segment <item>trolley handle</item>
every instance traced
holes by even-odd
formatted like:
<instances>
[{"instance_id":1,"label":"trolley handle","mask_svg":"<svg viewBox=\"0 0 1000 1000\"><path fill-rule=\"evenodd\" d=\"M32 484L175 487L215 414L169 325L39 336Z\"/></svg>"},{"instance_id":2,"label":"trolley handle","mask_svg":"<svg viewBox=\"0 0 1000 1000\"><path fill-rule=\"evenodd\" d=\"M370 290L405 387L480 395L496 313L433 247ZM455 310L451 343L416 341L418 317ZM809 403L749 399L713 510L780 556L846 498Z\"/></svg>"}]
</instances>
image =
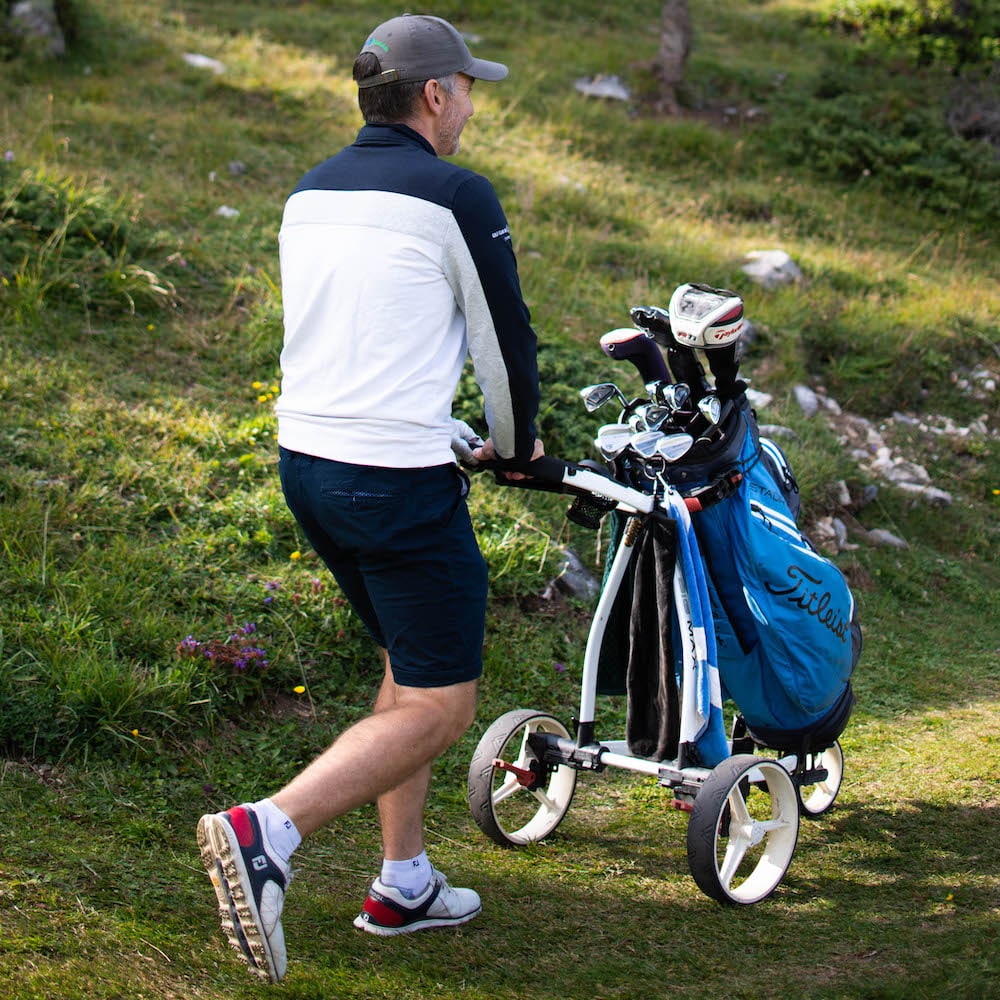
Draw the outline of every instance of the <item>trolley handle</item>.
<instances>
[{"instance_id":1,"label":"trolley handle","mask_svg":"<svg viewBox=\"0 0 1000 1000\"><path fill-rule=\"evenodd\" d=\"M569 462L552 456L543 456L533 461L518 466L516 470L504 469L495 461L481 462L474 468L494 471L497 485L587 497L598 497L614 501L629 510L641 513L650 513L655 507L655 497L629 486L613 478L609 472L595 463L586 465ZM529 478L512 480L503 475L503 471L519 471Z\"/></svg>"},{"instance_id":2,"label":"trolley handle","mask_svg":"<svg viewBox=\"0 0 1000 1000\"><path fill-rule=\"evenodd\" d=\"M482 461L472 468L476 471L493 471L496 483L502 486L558 493L561 494L586 492L569 486L567 480L572 471L585 468L553 456L544 455L537 459L514 467L507 463L501 463L494 460ZM510 479L503 473L516 471L529 478Z\"/></svg>"}]
</instances>

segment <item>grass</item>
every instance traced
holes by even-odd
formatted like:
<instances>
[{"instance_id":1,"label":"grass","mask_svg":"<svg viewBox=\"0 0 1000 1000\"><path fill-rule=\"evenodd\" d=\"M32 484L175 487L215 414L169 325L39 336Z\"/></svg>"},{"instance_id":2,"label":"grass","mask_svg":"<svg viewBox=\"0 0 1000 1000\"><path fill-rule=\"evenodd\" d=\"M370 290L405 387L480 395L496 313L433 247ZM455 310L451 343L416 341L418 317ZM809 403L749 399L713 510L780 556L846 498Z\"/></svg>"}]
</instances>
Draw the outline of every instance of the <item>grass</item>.
<instances>
[{"instance_id":1,"label":"grass","mask_svg":"<svg viewBox=\"0 0 1000 1000\"><path fill-rule=\"evenodd\" d=\"M365 809L317 835L301 853L285 922L292 962L282 993L298 997L777 997L980 998L998 990L1000 871L990 846L1000 835L998 700L1000 696L997 397L960 388L978 366L999 372L994 182L977 150L938 143L930 112L942 109L952 82L943 67L914 65L903 49L825 27L836 5L818 0L698 3L685 118L657 120L643 106L583 101L572 89L576 77L613 72L648 90L660 4L445 2L435 10L482 37L481 50L512 65L509 82L479 89L461 160L493 178L512 222L524 287L542 343L543 435L550 452L583 457L598 421L583 414L576 388L611 377L639 390L595 345L638 301L664 303L677 282L702 279L739 288L760 336L745 368L774 401L761 418L796 431L786 446L804 492L807 520L834 512L832 481L872 484L825 425L798 414L789 387L818 380L844 407L882 424L897 410L969 423L983 414L992 436L941 437L899 425L884 428L893 448L923 463L955 503L928 509L883 485L859 520L906 538L907 550L860 547L836 556L855 586L866 636L855 716L844 738L847 778L834 811L804 826L790 873L772 900L747 910L722 909L699 894L687 871L685 821L653 783L609 774L586 776L570 814L552 839L519 853L488 847L468 817L464 776L480 731L511 707L544 708L568 723L575 711L589 607L539 599L566 544L599 566L601 539L562 520L563 500L475 483L472 511L493 582L479 723L441 762L428 817L434 862L487 900L483 917L457 934L372 942L348 928L379 859L373 812ZM1 81L0 264L0 798L0 974L12 998L239 997L260 993L224 946L191 834L198 814L269 793L365 710L378 664L359 627L291 523L277 487L271 407L282 325L275 242L283 197L304 169L351 139L359 122L348 70L360 37L396 7L158 1L143 5L79 0L80 38L65 61L7 60ZM748 249L784 247L804 270L805 284L769 292L749 285L738 268ZM933 170L907 151L904 123L947 158ZM481 426L479 394L464 378L456 411ZM622 728L622 703L602 698L599 724L610 737ZM823 157L803 161L812 123L829 123ZM186 51L221 59L219 77L183 63ZM871 163L857 134L880 139Z\"/></svg>"}]
</instances>

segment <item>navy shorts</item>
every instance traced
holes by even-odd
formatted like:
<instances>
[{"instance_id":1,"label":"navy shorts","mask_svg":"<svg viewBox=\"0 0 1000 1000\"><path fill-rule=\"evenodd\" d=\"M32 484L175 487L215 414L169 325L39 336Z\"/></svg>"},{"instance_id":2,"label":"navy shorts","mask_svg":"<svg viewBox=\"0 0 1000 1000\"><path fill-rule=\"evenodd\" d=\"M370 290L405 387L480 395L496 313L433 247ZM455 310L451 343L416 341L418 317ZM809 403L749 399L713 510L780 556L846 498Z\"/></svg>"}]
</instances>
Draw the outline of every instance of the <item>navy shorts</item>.
<instances>
[{"instance_id":1,"label":"navy shorts","mask_svg":"<svg viewBox=\"0 0 1000 1000\"><path fill-rule=\"evenodd\" d=\"M454 464L426 468L402 469L352 465L280 449L279 471L286 502L313 548L332 572L344 594L376 642L388 651L394 679L399 685L424 688L450 685L477 679L481 674L487 588L487 569L476 540L466 502L469 484L466 475Z\"/></svg>"}]
</instances>

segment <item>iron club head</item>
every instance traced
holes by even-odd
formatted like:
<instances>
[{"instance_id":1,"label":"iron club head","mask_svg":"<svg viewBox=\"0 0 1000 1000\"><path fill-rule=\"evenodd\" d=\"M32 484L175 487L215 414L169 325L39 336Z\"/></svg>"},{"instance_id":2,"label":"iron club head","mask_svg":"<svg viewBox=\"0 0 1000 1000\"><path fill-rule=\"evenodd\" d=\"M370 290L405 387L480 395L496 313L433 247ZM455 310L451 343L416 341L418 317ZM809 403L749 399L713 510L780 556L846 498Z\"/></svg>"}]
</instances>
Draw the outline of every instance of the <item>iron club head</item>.
<instances>
[{"instance_id":1,"label":"iron club head","mask_svg":"<svg viewBox=\"0 0 1000 1000\"><path fill-rule=\"evenodd\" d=\"M628 445L633 432L628 424L607 424L599 428L594 444L605 458L612 459L618 456Z\"/></svg>"},{"instance_id":2,"label":"iron club head","mask_svg":"<svg viewBox=\"0 0 1000 1000\"><path fill-rule=\"evenodd\" d=\"M683 433L664 435L657 443L655 453L668 462L676 461L688 452L694 444L694 440L691 435Z\"/></svg>"},{"instance_id":3,"label":"iron club head","mask_svg":"<svg viewBox=\"0 0 1000 1000\"><path fill-rule=\"evenodd\" d=\"M607 403L610 399L617 397L624 407L629 402L619 388L613 383L600 383L585 387L580 390L580 395L588 412L592 413Z\"/></svg>"}]
</instances>

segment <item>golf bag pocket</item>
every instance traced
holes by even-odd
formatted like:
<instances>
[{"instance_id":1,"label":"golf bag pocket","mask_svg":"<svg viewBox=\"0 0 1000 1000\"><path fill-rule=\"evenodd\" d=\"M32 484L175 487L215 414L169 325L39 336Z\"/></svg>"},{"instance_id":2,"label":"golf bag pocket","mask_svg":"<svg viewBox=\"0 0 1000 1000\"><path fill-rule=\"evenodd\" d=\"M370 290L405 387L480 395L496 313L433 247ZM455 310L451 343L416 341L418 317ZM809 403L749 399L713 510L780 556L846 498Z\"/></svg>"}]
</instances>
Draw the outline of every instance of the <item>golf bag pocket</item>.
<instances>
[{"instance_id":1,"label":"golf bag pocket","mask_svg":"<svg viewBox=\"0 0 1000 1000\"><path fill-rule=\"evenodd\" d=\"M709 590L717 637L720 676L726 694L734 700L748 724L779 729L802 729L822 719L844 693L861 648L853 596L838 567L818 553L800 533L786 497L787 483L776 480L777 461L763 461L763 445L747 434L741 457L742 480L733 494L691 516L709 574Z\"/></svg>"}]
</instances>

